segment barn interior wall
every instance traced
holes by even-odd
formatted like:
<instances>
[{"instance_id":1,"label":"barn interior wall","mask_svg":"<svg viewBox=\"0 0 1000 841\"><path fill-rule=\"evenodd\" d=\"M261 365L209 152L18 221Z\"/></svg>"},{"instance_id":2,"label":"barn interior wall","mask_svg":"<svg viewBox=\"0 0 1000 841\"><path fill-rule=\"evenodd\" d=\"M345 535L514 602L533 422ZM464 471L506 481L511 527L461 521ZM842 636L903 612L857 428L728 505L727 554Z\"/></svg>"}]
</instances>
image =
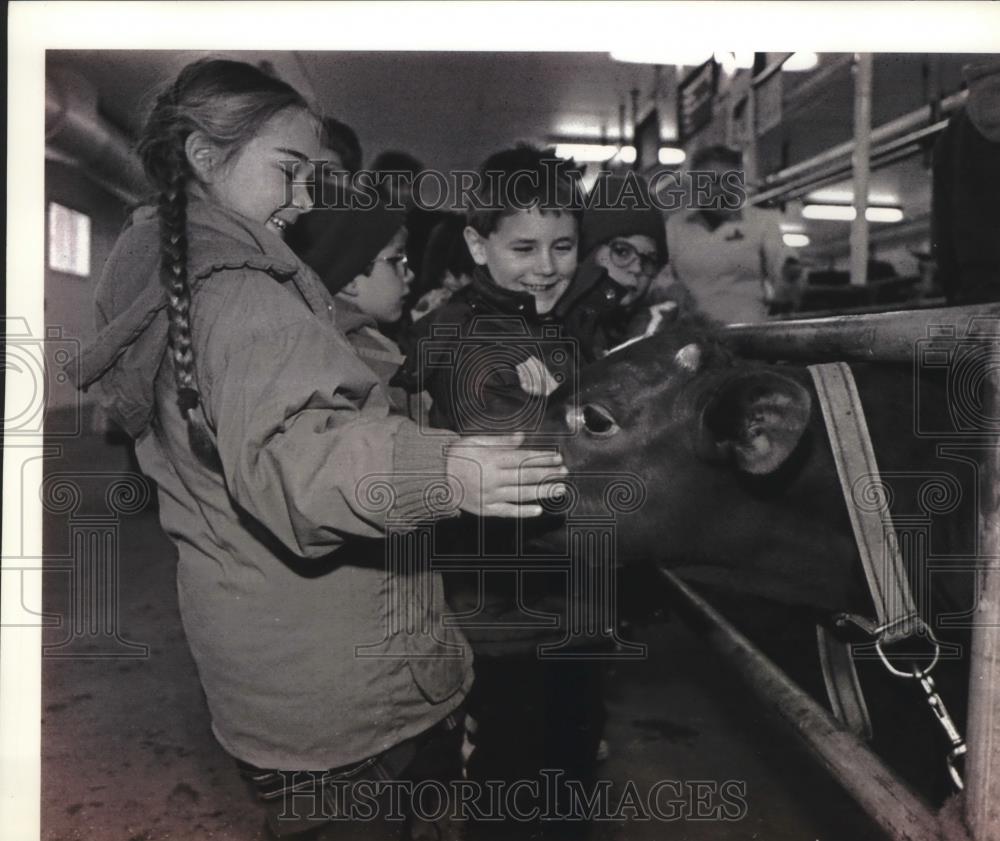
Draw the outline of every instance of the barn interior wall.
<instances>
[{"instance_id":1,"label":"barn interior wall","mask_svg":"<svg viewBox=\"0 0 1000 841\"><path fill-rule=\"evenodd\" d=\"M90 216L90 274L84 277L50 269L48 259L49 233L46 229L45 246L46 251L45 268L44 311L46 335L51 336L53 330L59 329L62 339L84 346L95 337L94 291L110 251L127 217L127 209L122 201L94 184L81 169L65 162L47 160L45 167L45 188L46 210L52 201ZM47 415L80 411L83 431L100 431L104 421L96 410L96 397L92 394L79 394L69 383L50 376L48 380Z\"/></svg>"}]
</instances>

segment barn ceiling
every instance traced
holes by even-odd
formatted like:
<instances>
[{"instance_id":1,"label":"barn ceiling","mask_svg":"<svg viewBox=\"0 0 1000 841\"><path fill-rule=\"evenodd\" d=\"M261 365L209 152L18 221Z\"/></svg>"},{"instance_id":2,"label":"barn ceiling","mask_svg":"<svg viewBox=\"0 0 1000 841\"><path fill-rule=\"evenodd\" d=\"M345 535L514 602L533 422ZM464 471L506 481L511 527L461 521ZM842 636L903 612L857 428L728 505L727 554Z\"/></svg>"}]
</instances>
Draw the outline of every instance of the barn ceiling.
<instances>
[{"instance_id":1,"label":"barn ceiling","mask_svg":"<svg viewBox=\"0 0 1000 841\"><path fill-rule=\"evenodd\" d=\"M408 150L430 167L447 170L474 167L492 151L519 140L542 142L558 137L617 137L622 106L631 125L633 90L642 116L658 90L663 134L668 140L676 129L674 116L677 75L676 68L615 62L607 53L445 52L246 52L231 54L252 62L266 61L328 113L355 127L368 161L385 148ZM100 112L128 135L135 136L155 90L170 80L185 63L206 53L189 51L49 51L48 62L72 66L98 87ZM761 170L765 173L803 159L852 137L853 85L849 68L831 76L817 94L804 97L781 125L760 139ZM953 92L959 88L962 56L878 55L875 63L873 119L875 126L921 106L934 91ZM910 220L926 214L929 203L927 160L918 156L872 174L872 194L902 206ZM817 244L845 238L845 227L836 223L804 223ZM807 82L810 74L787 74L788 93ZM826 189L850 195L850 179ZM821 56L821 66L837 57Z\"/></svg>"}]
</instances>

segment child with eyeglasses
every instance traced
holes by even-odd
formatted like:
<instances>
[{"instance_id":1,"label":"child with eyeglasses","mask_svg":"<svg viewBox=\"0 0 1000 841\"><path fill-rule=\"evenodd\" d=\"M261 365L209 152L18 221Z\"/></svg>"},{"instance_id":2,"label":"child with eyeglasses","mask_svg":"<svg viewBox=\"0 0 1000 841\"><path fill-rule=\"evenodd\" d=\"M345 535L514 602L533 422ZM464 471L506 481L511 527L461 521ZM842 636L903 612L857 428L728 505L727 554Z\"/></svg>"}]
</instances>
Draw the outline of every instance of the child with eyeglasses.
<instances>
[{"instance_id":1,"label":"child with eyeglasses","mask_svg":"<svg viewBox=\"0 0 1000 841\"><path fill-rule=\"evenodd\" d=\"M356 353L379 375L397 409L405 411L416 419L415 411L424 411L427 401L415 403L406 391L387 385L404 361L406 356L386 332L402 318L407 293L414 277L405 252L407 243L406 212L402 208L392 209L383 203L370 208L351 207L349 190L337 195L346 199L334 203L333 207L312 212L323 235L313 239L312 245L301 254L303 261L315 271L335 300L335 322L347 337Z\"/></svg>"},{"instance_id":2,"label":"child with eyeglasses","mask_svg":"<svg viewBox=\"0 0 1000 841\"><path fill-rule=\"evenodd\" d=\"M581 262L569 293L559 305L569 333L579 341L581 353L587 361L598 358L610 349L634 336L642 334L653 321L647 296L651 283L667 262L667 248L664 223L661 213L651 202L646 181L633 173L626 176L605 176L595 186L582 219L580 243Z\"/></svg>"}]
</instances>

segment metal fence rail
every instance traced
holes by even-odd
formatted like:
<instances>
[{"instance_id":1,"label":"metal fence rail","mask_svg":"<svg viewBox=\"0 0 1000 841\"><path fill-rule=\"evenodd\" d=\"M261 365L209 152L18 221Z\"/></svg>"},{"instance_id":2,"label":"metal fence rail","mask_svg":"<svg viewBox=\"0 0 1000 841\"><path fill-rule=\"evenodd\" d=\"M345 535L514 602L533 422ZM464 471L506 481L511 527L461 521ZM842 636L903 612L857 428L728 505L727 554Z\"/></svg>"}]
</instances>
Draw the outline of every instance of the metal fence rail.
<instances>
[{"instance_id":1,"label":"metal fence rail","mask_svg":"<svg viewBox=\"0 0 1000 841\"><path fill-rule=\"evenodd\" d=\"M776 713L792 728L795 734L859 804L896 841L941 841L937 827L938 821L932 809L913 792L856 736L848 731L704 600L667 569L659 572L670 583L678 600L679 611L713 646L767 704Z\"/></svg>"},{"instance_id":2,"label":"metal fence rail","mask_svg":"<svg viewBox=\"0 0 1000 841\"><path fill-rule=\"evenodd\" d=\"M704 635L726 656L765 702L779 713L792 730L894 841L928 841L945 837L936 814L883 764L867 746L847 731L695 593L668 571L660 570L673 587L686 611L703 629ZM724 330L723 339L743 356L772 360L820 362L826 360L855 361L914 362L916 341L931 336L961 339L977 338L996 347L998 364L987 363L983 372L983 416L1000 422L1000 304L831 317L750 325L731 325ZM986 429L982 445L978 515L979 579L970 658L970 681L964 814L973 841L1000 841L1000 448L997 435Z\"/></svg>"},{"instance_id":3,"label":"metal fence rail","mask_svg":"<svg viewBox=\"0 0 1000 841\"><path fill-rule=\"evenodd\" d=\"M741 355L764 359L817 362L829 360L852 361L913 362L915 342L927 337L930 326L953 330L956 337L978 335L985 341L1000 339L991 335L1000 319L1000 304L982 305L860 314L753 324L732 325L724 329L723 339Z\"/></svg>"}]
</instances>

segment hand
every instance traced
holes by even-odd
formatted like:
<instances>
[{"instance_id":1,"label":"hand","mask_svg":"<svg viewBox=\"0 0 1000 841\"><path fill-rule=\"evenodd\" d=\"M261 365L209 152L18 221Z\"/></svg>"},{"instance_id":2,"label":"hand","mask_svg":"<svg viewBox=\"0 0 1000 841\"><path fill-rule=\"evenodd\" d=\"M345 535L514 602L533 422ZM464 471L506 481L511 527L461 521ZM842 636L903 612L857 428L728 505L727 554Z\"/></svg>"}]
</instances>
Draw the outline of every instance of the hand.
<instances>
[{"instance_id":1,"label":"hand","mask_svg":"<svg viewBox=\"0 0 1000 841\"><path fill-rule=\"evenodd\" d=\"M458 508L474 515L521 518L539 516L544 512L538 501L561 496L565 489L558 480L568 473L558 452L519 448L524 439L523 432L510 435L464 437L448 448L446 463L447 477L461 501Z\"/></svg>"}]
</instances>

